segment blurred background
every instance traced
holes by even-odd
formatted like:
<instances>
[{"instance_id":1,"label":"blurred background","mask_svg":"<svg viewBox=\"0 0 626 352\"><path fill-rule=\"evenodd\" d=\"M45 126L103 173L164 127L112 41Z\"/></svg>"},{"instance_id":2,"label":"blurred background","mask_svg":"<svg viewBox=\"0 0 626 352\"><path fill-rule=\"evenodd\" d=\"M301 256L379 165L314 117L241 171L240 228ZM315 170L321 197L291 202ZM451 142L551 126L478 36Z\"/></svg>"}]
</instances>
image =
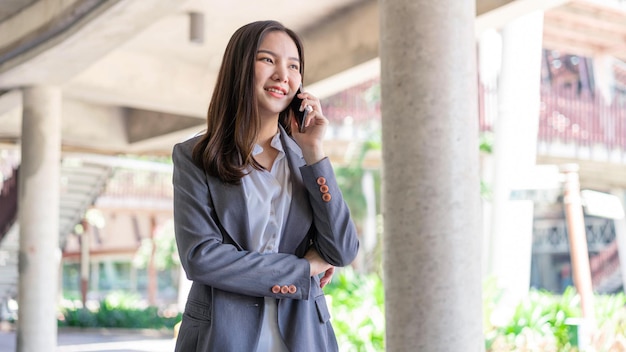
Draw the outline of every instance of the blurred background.
<instances>
[{"instance_id":1,"label":"blurred background","mask_svg":"<svg viewBox=\"0 0 626 352\"><path fill-rule=\"evenodd\" d=\"M19 317L19 282L38 279L18 276L22 222L37 222L56 236L28 232L27 236L53 238L60 265L44 273L60 287L54 299L59 327L163 329L174 334L189 285L180 267L172 228L172 145L201 133L216 74L228 39L239 26L259 19L276 19L303 36L306 61L305 88L320 97L325 115L331 120L325 147L332 161L361 238L361 253L351 267L339 270L327 291L340 344L350 351L384 351L385 330L383 260L381 103L379 3L369 0L322 0L314 2L180 0L129 1L67 0L0 0L0 318L6 331L14 331ZM478 131L480 164L482 211L482 261L484 338L486 350L573 350L594 345L597 350L626 351L625 333L626 231L623 208L626 201L626 2L619 0L502 1L476 0L476 32ZM50 188L59 195L59 210L52 213L56 221L43 220L36 215L48 212L42 201L26 209L19 206L20 188L24 194ZM59 187L21 182L20 171L51 163L58 174ZM595 324L593 337L580 342L580 330L591 315ZM569 193L582 197L578 209L567 202ZM44 116L56 108L60 117L51 123ZM59 138L57 151L45 144L49 138ZM26 114L43 115L41 120L23 121ZM582 235L583 252L571 252ZM584 302L595 306L585 313Z\"/></svg>"}]
</instances>

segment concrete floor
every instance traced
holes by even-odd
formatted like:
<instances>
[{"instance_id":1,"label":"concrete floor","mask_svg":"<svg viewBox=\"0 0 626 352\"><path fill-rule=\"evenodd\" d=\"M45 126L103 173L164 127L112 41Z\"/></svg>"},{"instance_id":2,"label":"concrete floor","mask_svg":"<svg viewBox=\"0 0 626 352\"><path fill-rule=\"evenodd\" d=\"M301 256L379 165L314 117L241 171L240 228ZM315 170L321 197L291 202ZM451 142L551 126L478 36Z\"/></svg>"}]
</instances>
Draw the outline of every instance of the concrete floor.
<instances>
[{"instance_id":1,"label":"concrete floor","mask_svg":"<svg viewBox=\"0 0 626 352\"><path fill-rule=\"evenodd\" d=\"M58 339L56 352L166 352L170 352L174 350L175 341L172 333L156 331L138 330L94 329L60 329L58 335ZM6 352L16 351L16 335L14 330L12 331L0 331L0 352Z\"/></svg>"}]
</instances>

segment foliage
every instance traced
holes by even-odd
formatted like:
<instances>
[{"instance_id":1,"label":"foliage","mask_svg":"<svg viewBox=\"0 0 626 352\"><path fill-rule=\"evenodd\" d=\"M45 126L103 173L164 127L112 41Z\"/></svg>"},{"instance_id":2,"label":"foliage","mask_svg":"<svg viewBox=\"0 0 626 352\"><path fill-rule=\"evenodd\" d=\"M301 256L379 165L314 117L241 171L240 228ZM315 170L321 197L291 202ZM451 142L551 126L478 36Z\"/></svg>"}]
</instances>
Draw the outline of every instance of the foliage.
<instances>
[{"instance_id":1,"label":"foliage","mask_svg":"<svg viewBox=\"0 0 626 352\"><path fill-rule=\"evenodd\" d=\"M561 295L539 290L531 290L526 298L516 307L512 316L502 323L493 320L495 308L503 294L491 279L483 283L483 304L485 344L487 352L506 351L577 351L577 320L581 315L579 307L580 299L572 286ZM332 317L332 322L342 351L355 352L384 351L385 322L384 307L384 285L378 274L358 274L349 267L338 269L331 283L325 287ZM167 316L156 308L143 305L138 295L121 292L114 292L106 297L99 306L92 309L69 307L61 309L62 315L59 319L59 326L90 327L171 329L181 318L180 313L175 316ZM593 334L591 342L594 351L626 351L626 294L620 293L612 295L595 295L595 308L597 331Z\"/></svg>"},{"instance_id":2,"label":"foliage","mask_svg":"<svg viewBox=\"0 0 626 352\"><path fill-rule=\"evenodd\" d=\"M484 288L485 316L485 343L487 351L578 351L578 326L581 317L580 304L580 298L573 287L568 287L562 295L556 295L549 292L538 290L531 290L528 295L515 309L512 317L502 324L494 323L494 308L501 294L490 281L486 281ZM595 300L597 331L593 334L591 343L595 351L609 351L609 346L622 343L621 347L626 347L620 340L626 330L626 296L621 293L613 295L596 295Z\"/></svg>"},{"instance_id":3,"label":"foliage","mask_svg":"<svg viewBox=\"0 0 626 352\"><path fill-rule=\"evenodd\" d=\"M154 239L148 238L143 239L139 248L136 253L133 263L137 268L147 268L153 250L153 246L156 246L156 249L154 259L155 268L160 271L165 271L180 265L180 261L174 235L174 222L171 220L158 227Z\"/></svg>"},{"instance_id":4,"label":"foliage","mask_svg":"<svg viewBox=\"0 0 626 352\"><path fill-rule=\"evenodd\" d=\"M540 290L531 290L527 296L515 309L513 315L503 322L497 322L493 318L497 304L503 296L494 280L486 280L483 284L483 308L485 345L488 352L505 351L552 351L557 352L578 351L578 340L577 331L581 313L579 306L580 298L573 287L568 287L562 295ZM359 274L348 268L338 269L331 283L325 288L330 304L333 325L342 351L359 352L384 351L385 320L384 311L384 287L380 276L375 274ZM597 328L590 342L594 351L626 351L626 295L622 293L610 295L596 295L594 302Z\"/></svg>"},{"instance_id":5,"label":"foliage","mask_svg":"<svg viewBox=\"0 0 626 352\"><path fill-rule=\"evenodd\" d=\"M493 146L494 138L493 133L489 132L482 132L479 138L479 149L481 153L488 154L493 154ZM480 184L480 193L482 198L486 200L491 200L493 195L491 186L485 181L481 179Z\"/></svg>"},{"instance_id":6,"label":"foliage","mask_svg":"<svg viewBox=\"0 0 626 352\"><path fill-rule=\"evenodd\" d=\"M114 292L107 296L96 309L91 309L80 307L63 307L58 322L58 326L77 327L134 328L141 329L173 329L174 325L181 319L181 315L171 316L164 316L157 307L151 306L144 306L141 302L138 295L121 292Z\"/></svg>"},{"instance_id":7,"label":"foliage","mask_svg":"<svg viewBox=\"0 0 626 352\"><path fill-rule=\"evenodd\" d=\"M527 348L533 342L528 337L532 336L532 340L537 340L537 337L546 336L558 346L569 349L576 345L576 332L573 325L568 324L573 318L580 317L579 302L574 290L570 288L560 297L547 292L532 290L527 297L517 306L511 319L508 324L498 327L492 332L496 334L487 334L488 346L490 336L499 337L502 344L502 336L519 345L519 336L523 336Z\"/></svg>"},{"instance_id":8,"label":"foliage","mask_svg":"<svg viewBox=\"0 0 626 352\"><path fill-rule=\"evenodd\" d=\"M350 268L338 269L330 285L325 287L330 304L333 325L342 351L359 352L384 351L384 344L385 319L384 314L384 290L382 282L379 276L375 274L357 274Z\"/></svg>"},{"instance_id":9,"label":"foliage","mask_svg":"<svg viewBox=\"0 0 626 352\"><path fill-rule=\"evenodd\" d=\"M381 100L381 91L380 82L379 82L375 84L374 84L363 93L363 97L366 102L371 106L375 105L380 104Z\"/></svg>"},{"instance_id":10,"label":"foliage","mask_svg":"<svg viewBox=\"0 0 626 352\"><path fill-rule=\"evenodd\" d=\"M363 174L363 170L358 168L338 166L339 167L335 167L335 172L340 189L341 188L343 197L350 210L352 218L356 221L359 221L364 218L366 211L366 201L361 186L361 179Z\"/></svg>"},{"instance_id":11,"label":"foliage","mask_svg":"<svg viewBox=\"0 0 626 352\"><path fill-rule=\"evenodd\" d=\"M366 201L362 187L362 180L366 171L363 167L363 162L367 153L371 150L381 150L380 135L373 135L361 144L357 155L354 156L347 165L341 165L334 168L338 183L342 191L342 195L350 210L352 218L357 222L363 220L366 214ZM380 194L380 170L370 170L374 176L375 194Z\"/></svg>"},{"instance_id":12,"label":"foliage","mask_svg":"<svg viewBox=\"0 0 626 352\"><path fill-rule=\"evenodd\" d=\"M494 136L494 134L490 132L483 132L479 137L479 150L484 153L488 154L492 154L493 150Z\"/></svg>"},{"instance_id":13,"label":"foliage","mask_svg":"<svg viewBox=\"0 0 626 352\"><path fill-rule=\"evenodd\" d=\"M592 344L597 351L626 351L626 294L622 292L612 295L604 295L595 298L595 314L598 324L598 330L593 337Z\"/></svg>"}]
</instances>

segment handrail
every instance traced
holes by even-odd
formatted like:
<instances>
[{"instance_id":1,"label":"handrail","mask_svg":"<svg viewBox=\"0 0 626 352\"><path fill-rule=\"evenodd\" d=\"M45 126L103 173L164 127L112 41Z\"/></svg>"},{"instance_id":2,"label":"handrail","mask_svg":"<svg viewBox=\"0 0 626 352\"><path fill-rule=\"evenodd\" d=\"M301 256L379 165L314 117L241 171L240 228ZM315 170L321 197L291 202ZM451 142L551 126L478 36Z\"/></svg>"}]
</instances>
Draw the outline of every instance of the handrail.
<instances>
[{"instance_id":1,"label":"handrail","mask_svg":"<svg viewBox=\"0 0 626 352\"><path fill-rule=\"evenodd\" d=\"M553 143L568 144L578 148L601 149L607 152L619 152L626 156L626 95L617 94L610 104L606 103L599 92L580 91L576 89L552 87L549 83L542 83L540 91L540 102L538 138L538 142L549 145ZM497 91L494 87L479 83L479 118L481 131L491 131L497 114Z\"/></svg>"},{"instance_id":2,"label":"handrail","mask_svg":"<svg viewBox=\"0 0 626 352\"><path fill-rule=\"evenodd\" d=\"M605 103L600 94L592 94L587 91L577 92L576 90L558 89L542 86L541 99L542 103L540 113L539 140L545 142L573 143L580 147L602 147L609 151L616 150L626 151L626 104L622 101L623 97L616 97L610 105Z\"/></svg>"},{"instance_id":3,"label":"handrail","mask_svg":"<svg viewBox=\"0 0 626 352\"><path fill-rule=\"evenodd\" d=\"M0 191L0 242L3 239L17 219L18 205L18 179L19 167L13 169L13 171L10 177L5 180L2 184L2 188Z\"/></svg>"}]
</instances>

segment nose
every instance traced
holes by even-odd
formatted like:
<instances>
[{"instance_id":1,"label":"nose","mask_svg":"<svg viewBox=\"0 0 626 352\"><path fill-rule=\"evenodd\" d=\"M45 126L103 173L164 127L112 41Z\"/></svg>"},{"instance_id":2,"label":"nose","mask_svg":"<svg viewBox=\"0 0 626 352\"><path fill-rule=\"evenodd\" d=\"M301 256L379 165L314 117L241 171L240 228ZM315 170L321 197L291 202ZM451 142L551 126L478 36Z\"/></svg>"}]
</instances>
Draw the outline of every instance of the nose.
<instances>
[{"instance_id":1,"label":"nose","mask_svg":"<svg viewBox=\"0 0 626 352\"><path fill-rule=\"evenodd\" d=\"M274 74L272 78L277 81L284 82L288 81L288 69L282 65L276 65Z\"/></svg>"}]
</instances>

